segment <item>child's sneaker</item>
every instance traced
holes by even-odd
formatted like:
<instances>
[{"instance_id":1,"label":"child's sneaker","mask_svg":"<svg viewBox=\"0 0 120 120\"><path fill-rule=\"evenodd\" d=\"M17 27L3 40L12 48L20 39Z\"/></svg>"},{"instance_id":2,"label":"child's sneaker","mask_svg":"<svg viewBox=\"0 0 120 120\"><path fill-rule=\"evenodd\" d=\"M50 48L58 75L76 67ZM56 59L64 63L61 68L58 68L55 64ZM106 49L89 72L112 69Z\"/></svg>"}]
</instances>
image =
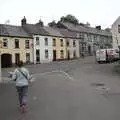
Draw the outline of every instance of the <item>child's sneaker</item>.
<instances>
[{"instance_id":1,"label":"child's sneaker","mask_svg":"<svg viewBox=\"0 0 120 120\"><path fill-rule=\"evenodd\" d=\"M21 108L21 112L24 113L26 112L26 105L22 105Z\"/></svg>"}]
</instances>

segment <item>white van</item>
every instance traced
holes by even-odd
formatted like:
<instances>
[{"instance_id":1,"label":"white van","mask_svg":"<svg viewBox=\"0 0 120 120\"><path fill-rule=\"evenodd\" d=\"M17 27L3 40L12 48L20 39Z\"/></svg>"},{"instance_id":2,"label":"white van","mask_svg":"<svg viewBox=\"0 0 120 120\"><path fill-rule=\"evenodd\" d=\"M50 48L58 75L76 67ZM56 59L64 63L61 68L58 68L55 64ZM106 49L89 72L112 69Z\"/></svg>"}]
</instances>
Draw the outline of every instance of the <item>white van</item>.
<instances>
[{"instance_id":1,"label":"white van","mask_svg":"<svg viewBox=\"0 0 120 120\"><path fill-rule=\"evenodd\" d=\"M96 60L98 63L103 62L112 62L119 59L119 50L117 49L112 49L114 48L110 49L98 49L96 52Z\"/></svg>"},{"instance_id":2,"label":"white van","mask_svg":"<svg viewBox=\"0 0 120 120\"><path fill-rule=\"evenodd\" d=\"M106 49L98 49L96 52L96 60L98 63L103 62L107 61L106 60Z\"/></svg>"}]
</instances>

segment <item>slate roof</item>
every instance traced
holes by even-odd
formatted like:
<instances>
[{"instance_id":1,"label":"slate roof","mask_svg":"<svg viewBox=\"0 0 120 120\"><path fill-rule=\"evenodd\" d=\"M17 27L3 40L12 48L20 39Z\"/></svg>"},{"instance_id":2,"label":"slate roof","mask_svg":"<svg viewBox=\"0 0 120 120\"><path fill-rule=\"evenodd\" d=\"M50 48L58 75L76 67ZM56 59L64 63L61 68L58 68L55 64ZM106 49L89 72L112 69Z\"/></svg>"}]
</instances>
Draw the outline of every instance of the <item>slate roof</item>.
<instances>
[{"instance_id":1,"label":"slate roof","mask_svg":"<svg viewBox=\"0 0 120 120\"><path fill-rule=\"evenodd\" d=\"M48 26L43 28L52 36L55 36L67 38L77 38L77 32L73 32L66 29L61 28L57 28L53 27L55 28L49 27Z\"/></svg>"},{"instance_id":2,"label":"slate roof","mask_svg":"<svg viewBox=\"0 0 120 120\"><path fill-rule=\"evenodd\" d=\"M30 36L37 35L45 35L46 36L50 34L48 32L44 30L44 28L37 24L27 24L23 26L23 28Z\"/></svg>"},{"instance_id":3,"label":"slate roof","mask_svg":"<svg viewBox=\"0 0 120 120\"><path fill-rule=\"evenodd\" d=\"M69 38L77 38L77 32L68 31L67 29L58 29L58 30L64 37Z\"/></svg>"},{"instance_id":4,"label":"slate roof","mask_svg":"<svg viewBox=\"0 0 120 120\"><path fill-rule=\"evenodd\" d=\"M104 30L98 30L95 28L85 26L79 25L75 25L70 23L64 22L60 23L63 24L66 28L67 26L67 29L72 31L81 32L88 33L101 35L108 36L112 36L112 33Z\"/></svg>"},{"instance_id":5,"label":"slate roof","mask_svg":"<svg viewBox=\"0 0 120 120\"><path fill-rule=\"evenodd\" d=\"M16 26L10 25L0 24L0 36L5 36L18 37L23 37L30 38L30 37L24 30L21 26Z\"/></svg>"},{"instance_id":6,"label":"slate roof","mask_svg":"<svg viewBox=\"0 0 120 120\"><path fill-rule=\"evenodd\" d=\"M54 28L46 26L44 28L45 32L46 31L50 34L48 35L60 37L64 37L65 36L61 34L57 28Z\"/></svg>"}]
</instances>

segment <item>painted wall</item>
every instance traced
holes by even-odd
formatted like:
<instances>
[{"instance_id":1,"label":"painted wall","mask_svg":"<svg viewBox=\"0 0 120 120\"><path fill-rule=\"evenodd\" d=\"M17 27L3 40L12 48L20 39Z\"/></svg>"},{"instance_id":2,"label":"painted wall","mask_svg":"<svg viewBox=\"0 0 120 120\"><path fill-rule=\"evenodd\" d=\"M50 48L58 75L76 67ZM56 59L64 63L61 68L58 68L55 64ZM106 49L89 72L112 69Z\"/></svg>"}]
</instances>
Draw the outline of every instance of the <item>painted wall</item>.
<instances>
[{"instance_id":1,"label":"painted wall","mask_svg":"<svg viewBox=\"0 0 120 120\"><path fill-rule=\"evenodd\" d=\"M69 46L67 46L67 51L69 51L70 55L70 59L73 59L74 57L74 50L76 53L76 58L79 58L80 56L80 52L79 43L79 39L72 39L69 38L65 41L69 41ZM75 40L75 44L77 45L73 46L73 41ZM67 52L67 56L68 58L68 54Z\"/></svg>"},{"instance_id":2,"label":"painted wall","mask_svg":"<svg viewBox=\"0 0 120 120\"><path fill-rule=\"evenodd\" d=\"M33 36L34 40L34 64L36 64L36 50L40 50L40 63L42 63L51 62L53 59L53 50L52 41L52 37L46 36L35 35ZM41 44L37 45L36 44L36 37L39 37L39 43ZM45 58L45 50L48 50L48 58ZM48 38L48 46L45 45L45 38Z\"/></svg>"},{"instance_id":3,"label":"painted wall","mask_svg":"<svg viewBox=\"0 0 120 120\"><path fill-rule=\"evenodd\" d=\"M66 59L67 58L66 53L66 39L59 37L52 37L52 39L56 39L56 46L53 46L53 50L56 50L56 58L57 60ZM63 50L64 56L63 54L63 58L61 58L61 52L59 51ZM61 39L63 39L63 46L61 46Z\"/></svg>"},{"instance_id":4,"label":"painted wall","mask_svg":"<svg viewBox=\"0 0 120 120\"><path fill-rule=\"evenodd\" d=\"M33 50L31 46L32 42L32 39L28 38L30 39L26 38L23 38L13 37L0 37L0 41L4 42L3 41L3 39L7 39L8 41L8 47L7 48L3 48L3 45L1 49L0 47L0 51L2 55L3 54L7 53L12 55L12 63L15 63L15 53L19 53L20 55L20 60L23 60L21 61L26 62L26 53L30 53L30 62L33 63ZM30 49L26 49L25 46L25 40L30 40ZM19 47L17 50L15 47L15 39L18 39L19 41Z\"/></svg>"}]
</instances>

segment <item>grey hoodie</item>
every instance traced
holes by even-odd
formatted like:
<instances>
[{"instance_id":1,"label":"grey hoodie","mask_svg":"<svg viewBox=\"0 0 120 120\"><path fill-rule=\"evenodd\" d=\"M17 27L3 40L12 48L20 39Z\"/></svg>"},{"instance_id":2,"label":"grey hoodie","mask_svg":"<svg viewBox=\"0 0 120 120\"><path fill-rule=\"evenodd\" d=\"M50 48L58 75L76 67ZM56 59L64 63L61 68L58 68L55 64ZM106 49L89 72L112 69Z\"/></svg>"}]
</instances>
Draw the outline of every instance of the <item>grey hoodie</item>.
<instances>
[{"instance_id":1,"label":"grey hoodie","mask_svg":"<svg viewBox=\"0 0 120 120\"><path fill-rule=\"evenodd\" d=\"M12 75L12 80L14 80L16 82L16 86L28 86L29 83L29 80L30 80L30 74L29 74L29 71L25 68L23 66L22 68L17 68L14 71L13 75ZM21 72L23 72L21 73ZM22 74L22 73L24 73ZM19 70L20 69L20 70ZM21 72L20 71L21 71ZM24 75L23 75L24 74Z\"/></svg>"}]
</instances>

